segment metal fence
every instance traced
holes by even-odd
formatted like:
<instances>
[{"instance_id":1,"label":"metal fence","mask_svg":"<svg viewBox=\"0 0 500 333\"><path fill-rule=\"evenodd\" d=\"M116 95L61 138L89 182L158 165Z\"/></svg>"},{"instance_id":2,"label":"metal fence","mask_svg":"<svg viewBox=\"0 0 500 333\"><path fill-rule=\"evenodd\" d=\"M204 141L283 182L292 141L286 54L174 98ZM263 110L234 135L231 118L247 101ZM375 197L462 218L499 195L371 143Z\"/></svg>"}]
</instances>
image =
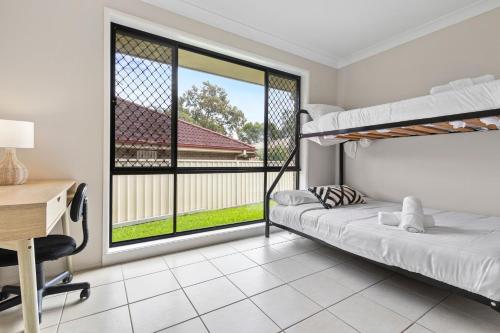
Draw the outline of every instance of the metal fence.
<instances>
[{"instance_id":1,"label":"metal fence","mask_svg":"<svg viewBox=\"0 0 500 333\"><path fill-rule=\"evenodd\" d=\"M262 202L264 194L264 172L250 173L191 174L178 174L177 213L182 214L207 210L214 210ZM173 213L173 175L114 175L113 179L112 222L114 227L129 225L165 218ZM178 165L184 167L257 167L262 166L262 161L233 161L211 160L178 160ZM276 190L295 189L295 172L288 172L282 178ZM267 184L271 184L278 172L269 172Z\"/></svg>"}]
</instances>

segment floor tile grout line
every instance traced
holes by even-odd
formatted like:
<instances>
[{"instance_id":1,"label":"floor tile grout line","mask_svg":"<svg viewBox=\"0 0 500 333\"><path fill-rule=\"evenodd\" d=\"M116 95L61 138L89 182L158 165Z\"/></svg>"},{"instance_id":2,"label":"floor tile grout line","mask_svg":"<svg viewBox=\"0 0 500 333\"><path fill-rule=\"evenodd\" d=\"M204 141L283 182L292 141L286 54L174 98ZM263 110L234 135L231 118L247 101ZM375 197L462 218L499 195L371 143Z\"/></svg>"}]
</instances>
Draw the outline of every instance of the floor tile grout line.
<instances>
[{"instance_id":1,"label":"floor tile grout line","mask_svg":"<svg viewBox=\"0 0 500 333\"><path fill-rule=\"evenodd\" d=\"M298 255L302 255L308 253L313 252L319 249L320 248L317 248L313 250L308 250L304 252L300 252L295 254L289 255L287 255L281 251L274 249L273 250L286 256L281 258L280 258L269 261L262 264L255 261L255 260L248 256L243 252L240 253L244 255L244 256L253 261L259 265L264 265L268 264L282 260L291 258Z\"/></svg>"},{"instance_id":2,"label":"floor tile grout line","mask_svg":"<svg viewBox=\"0 0 500 333\"><path fill-rule=\"evenodd\" d=\"M287 327L282 329L284 331L293 327L315 316L322 312L326 311L327 312L340 320L347 325L351 327L356 331L359 332L359 331L347 323L336 316L330 312L325 308L323 308L319 311L318 311L299 321L294 323L291 325Z\"/></svg>"},{"instance_id":3,"label":"floor tile grout line","mask_svg":"<svg viewBox=\"0 0 500 333\"><path fill-rule=\"evenodd\" d=\"M61 324L65 322L62 322L62 318L64 314L65 308L66 310L66 305L69 293L68 291L66 294L66 295L65 299L61 313L61 316L58 323L58 330L59 332L59 328Z\"/></svg>"},{"instance_id":4,"label":"floor tile grout line","mask_svg":"<svg viewBox=\"0 0 500 333\"><path fill-rule=\"evenodd\" d=\"M359 330L354 327L349 323L339 316L338 316L330 310L330 308L356 295L357 295L366 290L389 279L397 273L392 273L388 275L388 276L378 281L373 283L362 289L344 298L325 308L327 311L346 324L354 329L359 332ZM403 317L402 315L378 303L377 304L385 308L391 312Z\"/></svg>"},{"instance_id":5,"label":"floor tile grout line","mask_svg":"<svg viewBox=\"0 0 500 333\"><path fill-rule=\"evenodd\" d=\"M135 331L133 323L132 314L131 315L130 305L128 297L128 293L125 281L126 281L125 276L123 269L123 265L121 263L120 265L120 270L122 277L126 295L127 301L127 308L129 316L130 328L131 326L132 333L136 332ZM168 265L167 266L168 268Z\"/></svg>"},{"instance_id":6,"label":"floor tile grout line","mask_svg":"<svg viewBox=\"0 0 500 333\"><path fill-rule=\"evenodd\" d=\"M152 332L154 333L158 333L166 330L177 326L180 325L184 324L192 320L199 319L204 324L200 316L196 316L191 318L190 318L177 323L155 331Z\"/></svg>"},{"instance_id":7,"label":"floor tile grout line","mask_svg":"<svg viewBox=\"0 0 500 333\"><path fill-rule=\"evenodd\" d=\"M248 300L253 304L267 317L281 330L281 327L265 312L253 301L251 297L247 296L232 280L225 275L224 276L229 282L242 293L245 297L243 300L237 301L240 302L246 300ZM230 305L225 305L228 306Z\"/></svg>"},{"instance_id":8,"label":"floor tile grout line","mask_svg":"<svg viewBox=\"0 0 500 333\"><path fill-rule=\"evenodd\" d=\"M286 281L282 280L284 283L289 284L304 278L309 277L313 275L318 274L333 268L349 262L350 261L344 261L346 262L341 262L335 265L331 266L327 268L316 271L313 272L289 281ZM265 265L260 265L261 268L274 275L281 279L281 278L274 273L262 266L267 265L268 264L263 264ZM288 258L282 259L279 260L291 259L291 257Z\"/></svg>"},{"instance_id":9,"label":"floor tile grout line","mask_svg":"<svg viewBox=\"0 0 500 333\"><path fill-rule=\"evenodd\" d=\"M170 269L171 273L175 276L175 273L171 271L174 269L190 266L204 262L208 262L209 263L213 266L223 275L229 275L234 274L248 270L256 267L260 267L267 264L281 260L288 259L296 255L292 255L292 256L275 260L264 264L260 264L247 257L247 258L256 263L256 266L249 267L238 271L225 274L216 267L215 266L210 260L206 259L202 261L181 266ZM180 285L183 288L189 287L220 278L220 276L185 286ZM142 275L143 276L149 275L155 273L148 273L150 274ZM295 254L298 255L303 254L308 252L303 252L305 253ZM276 274L270 272L266 270L268 272L274 275ZM128 280L133 278L128 278L130 279L125 279ZM265 269L264 267L261 268ZM340 264L344 262L339 263Z\"/></svg>"},{"instance_id":10,"label":"floor tile grout line","mask_svg":"<svg viewBox=\"0 0 500 333\"><path fill-rule=\"evenodd\" d=\"M247 296L247 299L251 301L254 305L282 330L284 331L313 316L323 311L327 311L331 313L328 309L328 307L324 307L313 300L299 290L293 287L290 283L294 282L303 278L322 272L339 265L343 263L350 262L350 260L345 260L347 261L337 263L337 264L316 272L312 273L300 278L287 282L282 280L278 277L279 280L283 282L283 284L266 290L251 296ZM256 296L275 289L285 286L286 285L299 293L311 301L315 304L320 307L320 310L305 318L285 328L283 328L279 325L264 311L254 302L252 298ZM229 281L245 295L246 295L231 279L224 275ZM236 302L228 304L223 307L209 311L211 312L216 311L220 309L236 303ZM275 274L267 270L261 265L257 266L260 267L275 277ZM284 259L289 259L302 254L296 254L292 256ZM338 318L347 325L351 327L351 325L344 321ZM353 295L351 295L341 300L344 300L348 298ZM356 331L360 332L359 331L353 327ZM333 314L333 316L338 317Z\"/></svg>"},{"instance_id":11,"label":"floor tile grout line","mask_svg":"<svg viewBox=\"0 0 500 333\"><path fill-rule=\"evenodd\" d=\"M414 321L410 327L414 325L415 324L417 324L427 329L432 332L435 332L418 322L421 319L427 314L437 307L443 303L454 294L450 292L448 295L447 295L440 301L433 306L427 311ZM407 330L409 327L406 329Z\"/></svg>"},{"instance_id":12,"label":"floor tile grout line","mask_svg":"<svg viewBox=\"0 0 500 333\"><path fill-rule=\"evenodd\" d=\"M142 273L138 275L129 277L125 277L124 276L123 281L133 279L142 277L153 274L162 272L166 270L171 270L168 267L167 268L160 270L146 273Z\"/></svg>"},{"instance_id":13,"label":"floor tile grout line","mask_svg":"<svg viewBox=\"0 0 500 333\"><path fill-rule=\"evenodd\" d=\"M406 316L406 315L400 313L382 304L376 300L375 300L370 297L362 295L364 297L375 303L380 306L404 318L408 320L413 324L436 306L444 301L444 299L448 298L451 294L447 294L444 298L440 300L435 304L434 304L426 311L419 317L415 320ZM377 284L381 283L385 281L390 281L390 278L398 275L400 274L394 273L388 278L383 280L382 280L378 283ZM404 291L406 291L406 290L402 288L398 288ZM406 328L406 329L412 326L410 324L410 326ZM376 284L372 286L370 287L372 287L376 285Z\"/></svg>"},{"instance_id":14,"label":"floor tile grout line","mask_svg":"<svg viewBox=\"0 0 500 333\"><path fill-rule=\"evenodd\" d=\"M61 323L62 318L65 305L66 305L66 301L68 296L68 292L65 292L63 307L62 307L57 324L57 328L56 332L60 331L59 330L59 327ZM43 313L43 308L42 310L42 315Z\"/></svg>"},{"instance_id":15,"label":"floor tile grout line","mask_svg":"<svg viewBox=\"0 0 500 333\"><path fill-rule=\"evenodd\" d=\"M355 331L361 333L363 333L362 332L340 317L328 310L328 308L324 310L326 311L333 316L343 323L350 327Z\"/></svg>"},{"instance_id":16,"label":"floor tile grout line","mask_svg":"<svg viewBox=\"0 0 500 333\"><path fill-rule=\"evenodd\" d=\"M352 294L326 307L320 304L315 301L298 289L294 287L291 283L312 275L326 271L341 264L340 262L339 264L333 266L309 275L286 283L290 287L316 304L321 307L321 311L317 312L314 314L284 329L285 330L291 327L296 325L301 322L306 320L319 313L323 311L326 311L334 316L350 327L352 327L355 331L360 332L350 324L334 314L329 311L329 308L336 304L337 304L351 297L364 290L363 289ZM388 277L383 279L376 282L365 288L366 289L371 287L389 278L391 275ZM331 280L340 284L345 287L342 283L341 283L333 279ZM342 263L351 262L349 260Z\"/></svg>"},{"instance_id":17,"label":"floor tile grout line","mask_svg":"<svg viewBox=\"0 0 500 333\"><path fill-rule=\"evenodd\" d=\"M65 303L64 301L63 309L61 312L61 316L58 325L57 332L59 332L59 329L62 324L64 324L84 318L99 314L108 311L116 309L126 305L128 307L127 291L126 290L125 282L126 281L122 280L121 281L117 281L100 285L99 285L92 287L91 285L91 289L94 288L100 287L106 285L122 282L125 291L127 303L101 311L79 317L69 320L63 322L62 319L64 311L66 307L67 298L70 293L71 292L66 292ZM123 276L123 270L121 269L122 278ZM73 293L77 292L78 291L74 291ZM131 321L131 325L132 327L132 323Z\"/></svg>"},{"instance_id":18,"label":"floor tile grout line","mask_svg":"<svg viewBox=\"0 0 500 333\"><path fill-rule=\"evenodd\" d=\"M184 295L191 305L197 315L197 316L201 321L208 333L209 332L210 332L207 326L201 317L200 314L187 294L180 282L175 275L175 274L172 273L172 274L180 287ZM192 317L191 319L193 319ZM164 329L166 329L165 327Z\"/></svg>"},{"instance_id":19,"label":"floor tile grout line","mask_svg":"<svg viewBox=\"0 0 500 333\"><path fill-rule=\"evenodd\" d=\"M389 282L392 286L392 287L396 288L400 290L406 291L411 294L415 296L423 298L429 301L430 302L435 302L435 300L431 297L427 295L425 295L413 290L412 288L402 287L404 286L398 285L394 280L390 280L386 282ZM412 279L415 281L423 284L426 286L442 290L447 292L447 294L442 298L445 298L452 293L448 290L438 286L435 286L431 284L427 284L424 282L418 281L420 280ZM405 275L399 274L394 275L397 276L404 277L408 278ZM438 302L442 300L441 298Z\"/></svg>"},{"instance_id":20,"label":"floor tile grout line","mask_svg":"<svg viewBox=\"0 0 500 333\"><path fill-rule=\"evenodd\" d=\"M105 310L95 312L95 313L88 314L80 317L74 318L73 319L62 322L61 322L59 326L67 323L86 318L99 314L113 310L115 310L119 308L127 306L129 304L120 304L122 305L112 307Z\"/></svg>"},{"instance_id":21,"label":"floor tile grout line","mask_svg":"<svg viewBox=\"0 0 500 333\"><path fill-rule=\"evenodd\" d=\"M127 304L127 308L129 316L130 324L131 330L132 328L132 333L136 332L135 331L135 329L133 323L131 311L130 306L130 304Z\"/></svg>"},{"instance_id":22,"label":"floor tile grout line","mask_svg":"<svg viewBox=\"0 0 500 333\"><path fill-rule=\"evenodd\" d=\"M199 254L205 259L198 261L187 264L180 265L175 267L170 267L166 261L165 257L171 254L162 255L158 256L163 259L165 263L170 270L191 265L195 264L200 262L207 261L224 257L238 253L242 254L249 259L253 261L251 258L247 257L244 252L250 251L265 247L271 247L272 245L281 244L287 242L291 242L297 240L297 238L290 240L284 240L280 242L269 244L261 244L261 245L251 249L239 250L229 244L233 241L211 245L209 246L214 246L227 244L227 245L235 250L235 252L223 255L210 258L204 255L201 250L205 247L201 247L194 249L183 251L176 253L171 253L172 255L179 254L186 252L194 252ZM149 274L139 275L142 276L151 274L153 273L147 273ZM135 277L125 278L126 279L130 279ZM276 251L283 253L278 250L274 249ZM254 261L256 264L260 265L260 264ZM281 259L276 259L279 260Z\"/></svg>"},{"instance_id":23,"label":"floor tile grout line","mask_svg":"<svg viewBox=\"0 0 500 333\"><path fill-rule=\"evenodd\" d=\"M420 317L415 320L406 316L406 315L400 313L384 305L369 297L362 295L360 295L366 298L389 311L402 317L410 321L411 325L406 328L405 329L405 330L412 326L414 324L427 313L433 309L436 306L440 304L452 294L447 294L443 299L439 301L426 311ZM366 290L372 287L382 283L386 281L390 281L391 278L395 276L399 276L400 274L394 272L386 278L360 291L361 292Z\"/></svg>"}]
</instances>

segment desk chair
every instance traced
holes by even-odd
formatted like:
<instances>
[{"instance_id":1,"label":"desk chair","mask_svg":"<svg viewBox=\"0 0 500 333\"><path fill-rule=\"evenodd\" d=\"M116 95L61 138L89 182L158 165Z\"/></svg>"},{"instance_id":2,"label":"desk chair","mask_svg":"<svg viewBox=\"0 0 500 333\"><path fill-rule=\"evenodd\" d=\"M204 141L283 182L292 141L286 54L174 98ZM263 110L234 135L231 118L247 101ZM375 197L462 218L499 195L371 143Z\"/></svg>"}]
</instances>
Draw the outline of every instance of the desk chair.
<instances>
[{"instance_id":1,"label":"desk chair","mask_svg":"<svg viewBox=\"0 0 500 333\"><path fill-rule=\"evenodd\" d=\"M69 271L65 271L49 281L45 281L45 276L43 270L43 262L57 259L79 253L86 247L88 240L87 211L87 185L83 183L78 186L70 208L70 218L74 222L82 221L83 237L81 245L77 247L75 241L72 237L64 235L47 235L49 236L34 239L37 283L39 320L41 321L42 304L42 300L44 296L78 290L81 290L80 297L82 300L87 299L90 295L90 284L86 282L82 283L71 283L73 276ZM21 303L20 287L11 285L2 287L0 294L0 311L8 309ZM0 267L13 266L18 264L17 254L15 251L0 249ZM16 295L9 299L10 295Z\"/></svg>"}]
</instances>

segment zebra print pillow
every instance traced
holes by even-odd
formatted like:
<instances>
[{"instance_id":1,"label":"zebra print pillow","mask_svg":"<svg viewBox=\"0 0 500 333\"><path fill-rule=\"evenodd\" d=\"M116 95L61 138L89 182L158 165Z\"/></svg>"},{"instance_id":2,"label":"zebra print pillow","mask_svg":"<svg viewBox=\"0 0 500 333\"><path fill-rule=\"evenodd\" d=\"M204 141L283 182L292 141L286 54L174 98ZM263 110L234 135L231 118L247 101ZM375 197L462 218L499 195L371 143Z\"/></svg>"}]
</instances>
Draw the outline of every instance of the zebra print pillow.
<instances>
[{"instance_id":1,"label":"zebra print pillow","mask_svg":"<svg viewBox=\"0 0 500 333\"><path fill-rule=\"evenodd\" d=\"M310 193L311 192L318 198L325 208L330 209L339 206L346 205L359 204L366 203L361 193L355 190L348 186L344 185L329 185L325 186L318 186L309 188Z\"/></svg>"}]
</instances>

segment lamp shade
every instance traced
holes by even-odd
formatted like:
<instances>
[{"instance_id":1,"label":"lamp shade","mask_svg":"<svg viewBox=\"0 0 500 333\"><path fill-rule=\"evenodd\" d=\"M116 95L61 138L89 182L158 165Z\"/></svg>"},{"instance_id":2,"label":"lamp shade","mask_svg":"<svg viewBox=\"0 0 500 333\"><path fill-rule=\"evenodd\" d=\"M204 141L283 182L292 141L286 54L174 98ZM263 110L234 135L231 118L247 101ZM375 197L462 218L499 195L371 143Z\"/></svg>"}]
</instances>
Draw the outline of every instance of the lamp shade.
<instances>
[{"instance_id":1,"label":"lamp shade","mask_svg":"<svg viewBox=\"0 0 500 333\"><path fill-rule=\"evenodd\" d=\"M34 123L32 122L21 121L5 120L0 119L0 147L7 148L34 148Z\"/></svg>"}]
</instances>

